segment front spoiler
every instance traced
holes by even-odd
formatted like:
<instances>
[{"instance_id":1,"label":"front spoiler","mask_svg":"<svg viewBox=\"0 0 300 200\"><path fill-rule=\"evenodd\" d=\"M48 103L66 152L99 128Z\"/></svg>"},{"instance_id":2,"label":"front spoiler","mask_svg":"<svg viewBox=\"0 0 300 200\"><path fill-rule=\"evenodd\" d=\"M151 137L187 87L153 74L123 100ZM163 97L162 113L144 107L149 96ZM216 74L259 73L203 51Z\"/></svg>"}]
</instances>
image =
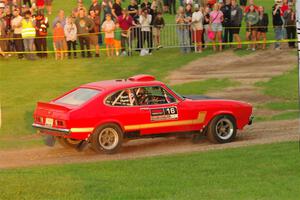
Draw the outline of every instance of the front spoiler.
<instances>
[{"instance_id":1,"label":"front spoiler","mask_svg":"<svg viewBox=\"0 0 300 200\"><path fill-rule=\"evenodd\" d=\"M38 124L34 123L32 125L33 127L38 129L41 130L51 131L56 132L63 133L67 135L71 132L70 129L56 128L51 127Z\"/></svg>"}]
</instances>

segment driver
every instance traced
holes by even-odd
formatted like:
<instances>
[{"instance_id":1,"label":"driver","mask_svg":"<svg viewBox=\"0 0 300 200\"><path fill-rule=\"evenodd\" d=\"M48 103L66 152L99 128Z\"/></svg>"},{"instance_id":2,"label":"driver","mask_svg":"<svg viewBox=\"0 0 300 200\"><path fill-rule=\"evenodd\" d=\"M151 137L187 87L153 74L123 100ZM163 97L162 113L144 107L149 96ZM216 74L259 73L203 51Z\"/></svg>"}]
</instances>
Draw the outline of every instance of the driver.
<instances>
[{"instance_id":1,"label":"driver","mask_svg":"<svg viewBox=\"0 0 300 200\"><path fill-rule=\"evenodd\" d=\"M148 96L146 89L145 91L145 88L138 88L137 93L136 91L136 95L138 100L139 105L148 105L149 98L149 94Z\"/></svg>"},{"instance_id":2,"label":"driver","mask_svg":"<svg viewBox=\"0 0 300 200\"><path fill-rule=\"evenodd\" d=\"M134 105L135 100L134 95L130 89L127 89L126 92L127 93L130 105Z\"/></svg>"}]
</instances>

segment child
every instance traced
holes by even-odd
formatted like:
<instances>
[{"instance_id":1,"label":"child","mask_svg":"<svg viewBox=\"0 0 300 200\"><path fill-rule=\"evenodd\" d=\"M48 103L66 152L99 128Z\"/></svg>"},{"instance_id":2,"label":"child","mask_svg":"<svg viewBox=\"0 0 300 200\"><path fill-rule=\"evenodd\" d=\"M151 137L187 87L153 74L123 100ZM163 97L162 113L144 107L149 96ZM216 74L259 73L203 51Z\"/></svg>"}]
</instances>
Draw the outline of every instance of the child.
<instances>
[{"instance_id":1,"label":"child","mask_svg":"<svg viewBox=\"0 0 300 200\"><path fill-rule=\"evenodd\" d=\"M107 56L113 56L114 54L114 36L115 24L111 18L111 14L107 13L105 17L107 19L103 22L102 26L102 30L105 34L105 41L107 52Z\"/></svg>"},{"instance_id":2,"label":"child","mask_svg":"<svg viewBox=\"0 0 300 200\"><path fill-rule=\"evenodd\" d=\"M63 55L64 55L63 51L64 37L64 29L62 27L61 23L58 21L55 26L53 32L53 38L55 53L55 57L57 61L60 56L60 59L63 60Z\"/></svg>"},{"instance_id":3,"label":"child","mask_svg":"<svg viewBox=\"0 0 300 200\"><path fill-rule=\"evenodd\" d=\"M157 47L157 48L161 48L162 46L160 44L160 34L161 30L165 25L164 18L163 20L162 13L160 12L158 12L156 17L155 18L153 23L154 27L153 32L154 41Z\"/></svg>"},{"instance_id":4,"label":"child","mask_svg":"<svg viewBox=\"0 0 300 200\"><path fill-rule=\"evenodd\" d=\"M74 52L73 53L74 58L77 58L76 47L77 32L77 28L76 25L75 25L72 17L68 17L67 20L67 22L64 28L64 33L66 37L68 52L68 57L70 60L71 56L71 47L72 47Z\"/></svg>"},{"instance_id":5,"label":"child","mask_svg":"<svg viewBox=\"0 0 300 200\"><path fill-rule=\"evenodd\" d=\"M121 35L122 31L119 26L119 25L118 21L115 25L116 29L115 30L114 45L115 51L116 51L116 55L119 56L121 48Z\"/></svg>"}]
</instances>

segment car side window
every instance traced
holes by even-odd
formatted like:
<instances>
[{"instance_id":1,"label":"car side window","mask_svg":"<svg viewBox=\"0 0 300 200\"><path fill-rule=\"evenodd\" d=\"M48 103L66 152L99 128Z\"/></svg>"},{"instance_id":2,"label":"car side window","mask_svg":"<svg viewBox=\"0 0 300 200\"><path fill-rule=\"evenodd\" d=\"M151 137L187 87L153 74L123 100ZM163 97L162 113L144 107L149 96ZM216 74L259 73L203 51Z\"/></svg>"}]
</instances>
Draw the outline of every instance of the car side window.
<instances>
[{"instance_id":1,"label":"car side window","mask_svg":"<svg viewBox=\"0 0 300 200\"><path fill-rule=\"evenodd\" d=\"M131 89L125 89L127 90L122 90L114 93L108 97L105 101L106 104L114 106L132 106L137 105L137 102L135 97L134 94Z\"/></svg>"},{"instance_id":2,"label":"car side window","mask_svg":"<svg viewBox=\"0 0 300 200\"><path fill-rule=\"evenodd\" d=\"M144 87L136 88L132 91L134 91L139 105L146 105L165 104L172 103L176 102L176 98L175 98L163 88L159 86L154 86L150 87Z\"/></svg>"}]
</instances>

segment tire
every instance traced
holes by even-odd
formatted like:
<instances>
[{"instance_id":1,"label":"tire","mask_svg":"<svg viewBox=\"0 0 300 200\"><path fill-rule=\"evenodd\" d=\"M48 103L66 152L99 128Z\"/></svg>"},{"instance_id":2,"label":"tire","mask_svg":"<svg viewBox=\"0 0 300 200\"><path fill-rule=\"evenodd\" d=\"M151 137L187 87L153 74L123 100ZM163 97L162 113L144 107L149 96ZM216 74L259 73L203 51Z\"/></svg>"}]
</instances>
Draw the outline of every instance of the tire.
<instances>
[{"instance_id":1,"label":"tire","mask_svg":"<svg viewBox=\"0 0 300 200\"><path fill-rule=\"evenodd\" d=\"M111 123L109 123L101 126L95 130L91 137L91 145L93 149L97 152L103 152L107 154L113 154L118 152L122 146L123 140L123 133L121 129L118 125Z\"/></svg>"},{"instance_id":2,"label":"tire","mask_svg":"<svg viewBox=\"0 0 300 200\"><path fill-rule=\"evenodd\" d=\"M207 134L209 140L214 143L227 143L231 142L235 139L237 130L236 124L236 120L230 115L218 115L211 121L208 127Z\"/></svg>"},{"instance_id":3,"label":"tire","mask_svg":"<svg viewBox=\"0 0 300 200\"><path fill-rule=\"evenodd\" d=\"M77 146L81 141L82 140L77 140L69 138L57 137L57 140L63 147L68 148L76 148Z\"/></svg>"}]
</instances>

